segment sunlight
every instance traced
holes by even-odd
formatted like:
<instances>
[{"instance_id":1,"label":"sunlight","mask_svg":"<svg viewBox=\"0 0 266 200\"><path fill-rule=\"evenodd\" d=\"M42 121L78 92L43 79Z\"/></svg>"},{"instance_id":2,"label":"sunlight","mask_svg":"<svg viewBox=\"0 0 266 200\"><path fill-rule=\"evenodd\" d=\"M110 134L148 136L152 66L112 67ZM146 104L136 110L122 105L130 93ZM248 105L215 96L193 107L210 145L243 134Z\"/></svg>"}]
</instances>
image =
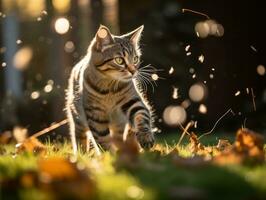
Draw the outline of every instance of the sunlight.
<instances>
[{"instance_id":1,"label":"sunlight","mask_svg":"<svg viewBox=\"0 0 266 200\"><path fill-rule=\"evenodd\" d=\"M69 23L68 19L64 18L66 17L62 17L57 19L56 20L54 26L55 27L55 31L59 34L62 34L60 35L67 33L70 27L70 23Z\"/></svg>"}]
</instances>

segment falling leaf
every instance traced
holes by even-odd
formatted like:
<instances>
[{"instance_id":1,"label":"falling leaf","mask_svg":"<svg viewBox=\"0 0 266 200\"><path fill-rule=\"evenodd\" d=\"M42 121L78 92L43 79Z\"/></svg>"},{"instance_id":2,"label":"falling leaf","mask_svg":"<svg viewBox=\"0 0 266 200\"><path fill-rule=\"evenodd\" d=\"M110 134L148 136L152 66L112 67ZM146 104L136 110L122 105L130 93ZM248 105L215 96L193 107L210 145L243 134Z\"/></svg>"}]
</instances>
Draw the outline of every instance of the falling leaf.
<instances>
[{"instance_id":1,"label":"falling leaf","mask_svg":"<svg viewBox=\"0 0 266 200\"><path fill-rule=\"evenodd\" d=\"M190 45L187 45L185 48L186 53L190 48Z\"/></svg>"},{"instance_id":2,"label":"falling leaf","mask_svg":"<svg viewBox=\"0 0 266 200\"><path fill-rule=\"evenodd\" d=\"M257 52L257 49L253 46L251 44L250 48L255 52Z\"/></svg>"},{"instance_id":3,"label":"falling leaf","mask_svg":"<svg viewBox=\"0 0 266 200\"><path fill-rule=\"evenodd\" d=\"M172 66L169 71L169 74L172 74L174 72L174 68Z\"/></svg>"},{"instance_id":4,"label":"falling leaf","mask_svg":"<svg viewBox=\"0 0 266 200\"><path fill-rule=\"evenodd\" d=\"M172 98L174 99L178 99L179 97L178 92L178 88L174 87L173 86L173 91Z\"/></svg>"},{"instance_id":5,"label":"falling leaf","mask_svg":"<svg viewBox=\"0 0 266 200\"><path fill-rule=\"evenodd\" d=\"M198 59L202 64L204 61L204 55L201 54L198 58Z\"/></svg>"},{"instance_id":6,"label":"falling leaf","mask_svg":"<svg viewBox=\"0 0 266 200\"><path fill-rule=\"evenodd\" d=\"M238 90L235 94L235 96L239 96L240 95L240 91Z\"/></svg>"}]
</instances>

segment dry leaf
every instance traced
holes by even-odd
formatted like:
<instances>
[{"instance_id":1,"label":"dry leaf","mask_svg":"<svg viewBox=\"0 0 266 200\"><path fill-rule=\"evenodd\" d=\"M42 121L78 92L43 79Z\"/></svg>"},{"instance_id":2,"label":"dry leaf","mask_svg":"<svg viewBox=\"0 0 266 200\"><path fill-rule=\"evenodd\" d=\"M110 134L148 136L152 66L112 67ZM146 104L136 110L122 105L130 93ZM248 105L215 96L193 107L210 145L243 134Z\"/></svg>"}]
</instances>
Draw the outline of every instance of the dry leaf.
<instances>
[{"instance_id":1,"label":"dry leaf","mask_svg":"<svg viewBox=\"0 0 266 200\"><path fill-rule=\"evenodd\" d=\"M9 144L12 140L12 135L10 131L6 131L2 133L0 133L0 144Z\"/></svg>"},{"instance_id":2,"label":"dry leaf","mask_svg":"<svg viewBox=\"0 0 266 200\"><path fill-rule=\"evenodd\" d=\"M204 150L204 146L200 143L196 134L192 132L189 137L190 142L189 147L192 153L196 153L200 151L200 150Z\"/></svg>"},{"instance_id":3,"label":"dry leaf","mask_svg":"<svg viewBox=\"0 0 266 200\"><path fill-rule=\"evenodd\" d=\"M117 148L116 153L117 151L118 157L117 164L119 165L131 167L135 167L137 163L138 157L140 150L141 149L137 140L136 135L133 131L129 131L125 140L119 137L115 137L111 139L112 144Z\"/></svg>"},{"instance_id":4,"label":"dry leaf","mask_svg":"<svg viewBox=\"0 0 266 200\"><path fill-rule=\"evenodd\" d=\"M229 148L225 149L221 154L215 157L214 158L214 162L218 164L240 164L244 163L251 164L256 164L264 162L264 151L263 147L264 145L263 136L248 129L239 129L237 132L236 136L236 140L234 144Z\"/></svg>"},{"instance_id":5,"label":"dry leaf","mask_svg":"<svg viewBox=\"0 0 266 200\"><path fill-rule=\"evenodd\" d=\"M254 159L259 161L263 161L264 159L264 140L263 136L250 130L246 129L239 129L237 132L236 140L235 145L236 151L246 154L246 156L252 157Z\"/></svg>"},{"instance_id":6,"label":"dry leaf","mask_svg":"<svg viewBox=\"0 0 266 200\"><path fill-rule=\"evenodd\" d=\"M75 167L75 165L67 160L67 159L59 157L53 157L55 158L43 159L39 160L38 165L39 172L41 176L41 177L45 178L45 182L49 180L51 181L58 180L73 180L77 178L79 174L79 170Z\"/></svg>"},{"instance_id":7,"label":"dry leaf","mask_svg":"<svg viewBox=\"0 0 266 200\"><path fill-rule=\"evenodd\" d=\"M95 190L95 185L88 175L84 167L82 170L77 167L77 163L72 163L68 160L64 158L58 157L53 157L55 158L43 159L39 160L38 165L39 180L42 188L51 192L55 195L56 199L90 199L94 196Z\"/></svg>"},{"instance_id":8,"label":"dry leaf","mask_svg":"<svg viewBox=\"0 0 266 200\"><path fill-rule=\"evenodd\" d=\"M216 147L218 151L223 151L231 147L232 146L230 142L227 140L223 139L219 139L218 143Z\"/></svg>"},{"instance_id":9,"label":"dry leaf","mask_svg":"<svg viewBox=\"0 0 266 200\"><path fill-rule=\"evenodd\" d=\"M31 137L33 138L29 138L25 140L23 140L25 141L16 145L16 152L18 153L25 152L29 152L39 154L44 154L46 153L46 149L45 145L43 145L37 138Z\"/></svg>"}]
</instances>

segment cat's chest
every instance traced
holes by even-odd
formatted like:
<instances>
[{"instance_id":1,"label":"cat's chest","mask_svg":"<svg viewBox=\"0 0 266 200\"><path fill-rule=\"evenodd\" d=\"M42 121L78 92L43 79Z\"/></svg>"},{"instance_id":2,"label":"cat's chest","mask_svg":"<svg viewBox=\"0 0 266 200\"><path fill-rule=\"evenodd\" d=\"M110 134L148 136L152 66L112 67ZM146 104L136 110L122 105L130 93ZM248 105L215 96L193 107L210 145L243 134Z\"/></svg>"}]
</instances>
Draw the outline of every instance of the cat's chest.
<instances>
[{"instance_id":1,"label":"cat's chest","mask_svg":"<svg viewBox=\"0 0 266 200\"><path fill-rule=\"evenodd\" d=\"M120 103L118 102L122 102L126 97L126 95L109 94L101 96L94 96L90 94L87 94L85 97L84 102L84 106L89 105L102 107L101 108L108 113L112 112L112 110L117 110L115 109L121 105L119 105Z\"/></svg>"}]
</instances>

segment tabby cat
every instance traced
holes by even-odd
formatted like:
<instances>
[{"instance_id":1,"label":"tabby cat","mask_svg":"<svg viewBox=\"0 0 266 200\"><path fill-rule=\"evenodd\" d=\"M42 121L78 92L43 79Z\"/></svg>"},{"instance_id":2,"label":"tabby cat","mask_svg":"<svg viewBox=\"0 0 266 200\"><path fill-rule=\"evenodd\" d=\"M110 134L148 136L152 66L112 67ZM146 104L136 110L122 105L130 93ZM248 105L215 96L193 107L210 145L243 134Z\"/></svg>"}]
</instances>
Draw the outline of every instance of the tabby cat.
<instances>
[{"instance_id":1,"label":"tabby cat","mask_svg":"<svg viewBox=\"0 0 266 200\"><path fill-rule=\"evenodd\" d=\"M129 127L129 131L134 133L141 147L146 148L151 148L154 143L154 136L152 130L152 114L149 106L143 96L143 91L140 90L136 80L139 73L140 59L141 53L139 43L144 26L142 26L131 32L121 36L116 36L112 35L107 27L101 25L88 48L87 55L73 68L69 79L69 83L66 98L66 110L70 128L70 132L74 153L77 153L77 140L88 140L87 132L90 131L99 144L108 149L108 145L103 142L105 138L109 138L115 136L123 135L125 127Z\"/></svg>"}]
</instances>

